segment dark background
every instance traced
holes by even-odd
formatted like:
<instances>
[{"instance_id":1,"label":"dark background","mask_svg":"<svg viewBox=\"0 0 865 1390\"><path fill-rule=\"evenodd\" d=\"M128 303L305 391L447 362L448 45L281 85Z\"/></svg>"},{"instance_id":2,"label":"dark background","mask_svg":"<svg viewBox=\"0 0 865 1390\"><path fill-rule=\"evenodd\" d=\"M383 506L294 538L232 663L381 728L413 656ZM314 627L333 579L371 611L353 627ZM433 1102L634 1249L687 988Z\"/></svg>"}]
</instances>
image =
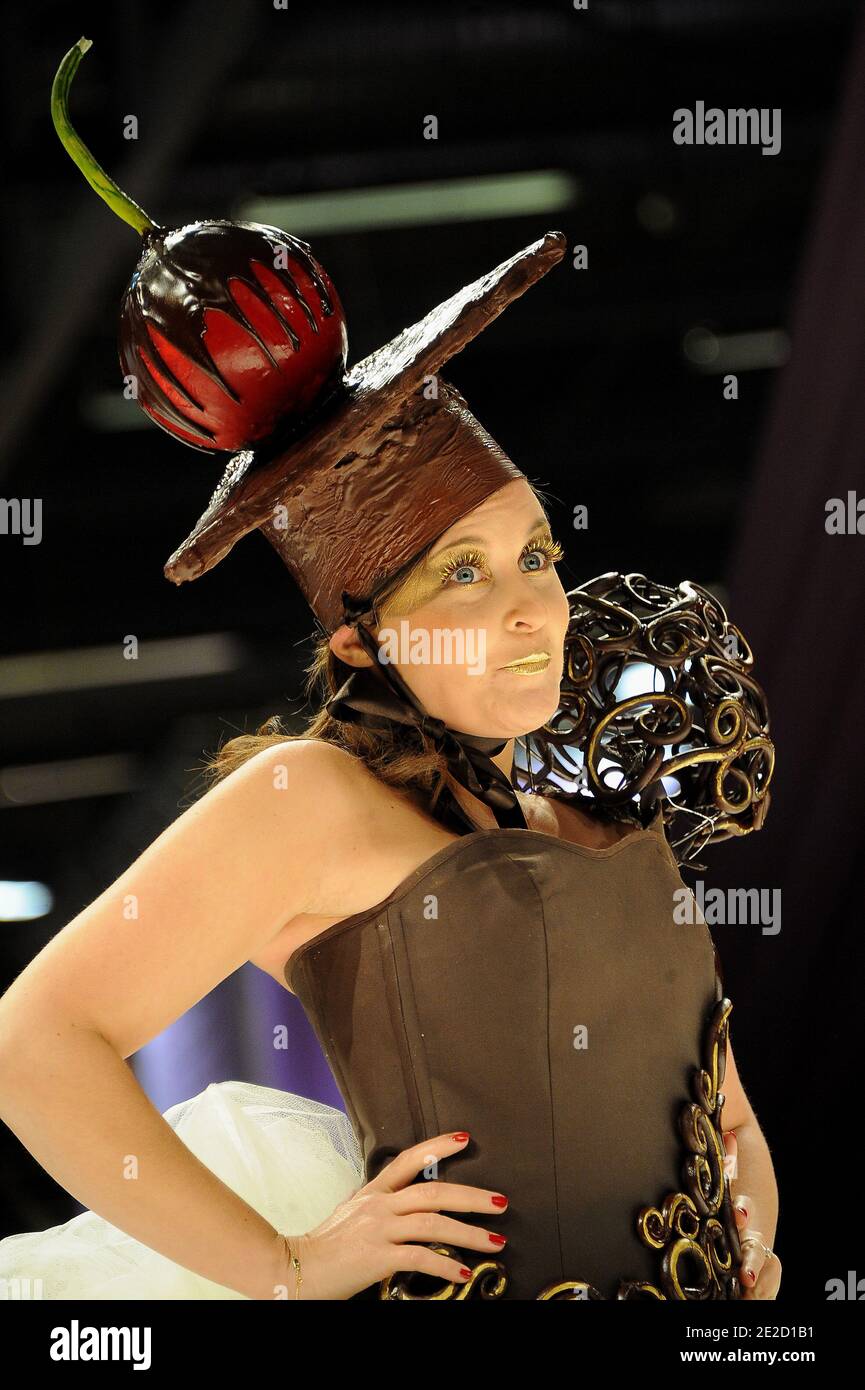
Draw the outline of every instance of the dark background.
<instances>
[{"instance_id":1,"label":"dark background","mask_svg":"<svg viewBox=\"0 0 865 1390\"><path fill-rule=\"evenodd\" d=\"M346 305L352 364L455 291L554 227L589 250L588 270L559 266L450 363L446 374L521 469L553 494L566 588L607 570L641 571L668 584L689 577L716 590L753 645L779 755L772 807L763 833L707 851L706 885L782 888L784 919L777 937L747 926L717 928L740 1075L772 1148L782 1197L777 1246L785 1267L781 1296L825 1297L825 1282L856 1268L858 1244L846 1218L849 1080L859 1047L862 833L856 763L861 765L863 537L824 534L825 499L862 486L865 104L859 5L848 0L592 1L586 13L563 4L426 6L125 3L110 6L35 3L5 12L3 48L4 216L0 224L0 496L43 498L43 543L0 534L0 878L47 883L55 906L37 921L0 923L0 987L5 988L38 949L115 878L200 790L196 771L221 740L275 712L298 713L313 620L271 547L254 532L202 580L175 589L161 567L204 510L222 465L170 439L123 399L115 336L121 296L138 256L138 237L93 194L60 146L49 118L49 89L60 58L82 33L94 41L72 85L72 123L106 169L163 226L211 217L248 217L254 200L552 169L571 181L566 205L442 222L310 229L301 206L285 229L309 240ZM298 1003L270 980L228 981L165 1041L136 1056L137 1073L161 1109L221 1076L279 1085L341 1104ZM0 1128L0 1234L52 1225L79 1210L5 1128ZM696 104L782 108L782 150L673 144L672 112ZM276 1066L265 1043L273 1017L290 1018L295 1046ZM156 663L145 680L117 655L131 633ZM589 530L574 533L569 520L577 503L589 506ZM722 372L737 373L738 400L723 399ZM424 116L438 115L439 139L423 139ZM122 138L127 114L139 117L138 141ZM717 354L707 367L694 359L700 340Z\"/></svg>"}]
</instances>

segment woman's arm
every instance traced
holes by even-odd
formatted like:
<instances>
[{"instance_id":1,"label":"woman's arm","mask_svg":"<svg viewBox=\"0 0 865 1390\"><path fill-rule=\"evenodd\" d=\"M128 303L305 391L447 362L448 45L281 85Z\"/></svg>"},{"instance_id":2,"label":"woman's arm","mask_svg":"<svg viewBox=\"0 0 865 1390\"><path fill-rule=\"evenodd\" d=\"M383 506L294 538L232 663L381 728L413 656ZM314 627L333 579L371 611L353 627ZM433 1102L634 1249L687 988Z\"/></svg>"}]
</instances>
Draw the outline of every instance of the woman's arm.
<instances>
[{"instance_id":1,"label":"woman's arm","mask_svg":"<svg viewBox=\"0 0 865 1390\"><path fill-rule=\"evenodd\" d=\"M721 1116L726 1154L732 1162L730 1189L741 1246L741 1263L738 1271L744 1299L771 1299L776 1297L781 1281L781 1262L776 1253L766 1254L774 1245L778 1221L779 1201L778 1188L770 1151L755 1114L741 1083L731 1047L728 1042L726 1071L722 1088L725 1098Z\"/></svg>"},{"instance_id":2,"label":"woman's arm","mask_svg":"<svg viewBox=\"0 0 865 1390\"><path fill-rule=\"evenodd\" d=\"M307 909L332 871L340 875L333 850L351 821L338 750L312 740L266 749L210 791L166 829L119 878L51 940L0 998L0 1116L42 1165L71 1194L109 1222L188 1269L255 1299L272 1298L278 1285L294 1285L275 1229L191 1154L148 1099L124 1059L155 1037L274 937L288 919Z\"/></svg>"},{"instance_id":3,"label":"woman's arm","mask_svg":"<svg viewBox=\"0 0 865 1390\"><path fill-rule=\"evenodd\" d=\"M740 1080L731 1045L728 1041L725 1077L721 1089L726 1097L721 1116L723 1130L735 1134L737 1147L735 1170L731 1182L731 1195L735 1205L739 1193L748 1193L759 1211L761 1229L764 1233L766 1244L772 1246L777 1228L779 1204L777 1184L769 1148Z\"/></svg>"}]
</instances>

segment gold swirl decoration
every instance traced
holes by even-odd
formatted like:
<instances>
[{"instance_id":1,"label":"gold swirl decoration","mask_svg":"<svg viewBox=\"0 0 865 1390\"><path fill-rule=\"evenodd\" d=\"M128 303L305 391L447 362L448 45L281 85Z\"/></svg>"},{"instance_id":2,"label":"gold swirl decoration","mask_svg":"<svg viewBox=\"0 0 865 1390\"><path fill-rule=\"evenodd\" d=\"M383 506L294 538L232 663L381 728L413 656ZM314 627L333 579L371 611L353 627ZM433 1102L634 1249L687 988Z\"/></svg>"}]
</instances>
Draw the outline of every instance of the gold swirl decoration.
<instances>
[{"instance_id":1,"label":"gold swirl decoration","mask_svg":"<svg viewBox=\"0 0 865 1390\"><path fill-rule=\"evenodd\" d=\"M381 1281L378 1298L389 1300L418 1300L430 1301L453 1300L461 1301L474 1296L484 1299L497 1299L503 1297L508 1281L506 1267L501 1260L485 1260L472 1267L471 1277L460 1285L445 1281L441 1287L432 1292L413 1292L412 1285L415 1280L431 1280L434 1276L419 1274L415 1271L397 1273ZM463 1257L453 1246L431 1242L428 1247L435 1253L462 1261Z\"/></svg>"},{"instance_id":2,"label":"gold swirl decoration","mask_svg":"<svg viewBox=\"0 0 865 1390\"><path fill-rule=\"evenodd\" d=\"M684 1190L666 1195L660 1207L644 1207L638 1215L637 1228L642 1241L661 1254L659 1287L651 1289L654 1296L679 1300L735 1299L740 1296L738 1280L734 1272L740 1263L741 1253L724 1164L725 1155L721 1125L724 1096L720 1088L724 1080L731 1002L726 996L715 1004L704 1040L703 1066L692 1075L692 1090L696 1100L682 1107L679 1124L686 1151L682 1174Z\"/></svg>"},{"instance_id":3,"label":"gold swirl decoration","mask_svg":"<svg viewBox=\"0 0 865 1390\"><path fill-rule=\"evenodd\" d=\"M740 1298L740 1286L735 1271L742 1257L725 1171L721 1116L724 1102L723 1085L732 1002L724 996L714 1006L703 1040L702 1065L694 1070L691 1080L694 1101L683 1104L678 1126L684 1145L683 1190L668 1194L659 1205L642 1207L635 1218L637 1235L658 1257L657 1283L620 1279L614 1300L702 1301ZM464 1284L444 1282L432 1292L413 1292L414 1279L430 1281L434 1276L398 1272L379 1283L380 1300L429 1300L502 1299L508 1284L507 1268L502 1260L483 1260L473 1267L470 1279ZM537 1301L607 1301L594 1285L582 1280L557 1280L545 1286L535 1297ZM431 1244L434 1252L463 1261L464 1254L451 1245Z\"/></svg>"},{"instance_id":4,"label":"gold swirl decoration","mask_svg":"<svg viewBox=\"0 0 865 1390\"><path fill-rule=\"evenodd\" d=\"M568 592L571 615L565 642L561 706L551 721L519 742L514 778L519 789L542 795L574 792L588 810L649 824L657 798L662 798L669 842L678 864L704 868L695 862L705 845L760 829L769 807L774 758L765 693L752 675L754 656L741 630L729 620L721 602L699 584L686 579L674 589L636 574L606 573Z\"/></svg>"}]
</instances>

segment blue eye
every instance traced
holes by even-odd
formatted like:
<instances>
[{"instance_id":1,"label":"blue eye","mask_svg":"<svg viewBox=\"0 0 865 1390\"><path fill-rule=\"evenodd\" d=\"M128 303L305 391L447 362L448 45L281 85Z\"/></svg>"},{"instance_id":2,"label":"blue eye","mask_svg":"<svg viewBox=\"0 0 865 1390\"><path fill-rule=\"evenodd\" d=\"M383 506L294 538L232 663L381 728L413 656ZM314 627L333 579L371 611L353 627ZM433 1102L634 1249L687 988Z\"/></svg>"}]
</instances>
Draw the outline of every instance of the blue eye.
<instances>
[{"instance_id":1,"label":"blue eye","mask_svg":"<svg viewBox=\"0 0 865 1390\"><path fill-rule=\"evenodd\" d=\"M447 584L458 575L480 569L484 563L484 557L480 552L472 550L453 556L442 565L439 571L439 576L443 585ZM472 584L459 581L459 587L470 587Z\"/></svg>"}]
</instances>

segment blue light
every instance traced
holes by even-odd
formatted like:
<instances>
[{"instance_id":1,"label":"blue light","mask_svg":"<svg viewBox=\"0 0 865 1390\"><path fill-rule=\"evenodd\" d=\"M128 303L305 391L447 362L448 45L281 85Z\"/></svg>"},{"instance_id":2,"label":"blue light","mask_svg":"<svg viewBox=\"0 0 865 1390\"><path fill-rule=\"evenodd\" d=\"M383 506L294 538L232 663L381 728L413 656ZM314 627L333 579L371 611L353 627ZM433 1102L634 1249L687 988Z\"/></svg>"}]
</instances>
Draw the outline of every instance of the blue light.
<instances>
[{"instance_id":1,"label":"blue light","mask_svg":"<svg viewBox=\"0 0 865 1390\"><path fill-rule=\"evenodd\" d=\"M51 891L45 884L35 881L20 881L0 880L0 921L20 921L33 920L47 915L52 911L54 904L54 897Z\"/></svg>"}]
</instances>

